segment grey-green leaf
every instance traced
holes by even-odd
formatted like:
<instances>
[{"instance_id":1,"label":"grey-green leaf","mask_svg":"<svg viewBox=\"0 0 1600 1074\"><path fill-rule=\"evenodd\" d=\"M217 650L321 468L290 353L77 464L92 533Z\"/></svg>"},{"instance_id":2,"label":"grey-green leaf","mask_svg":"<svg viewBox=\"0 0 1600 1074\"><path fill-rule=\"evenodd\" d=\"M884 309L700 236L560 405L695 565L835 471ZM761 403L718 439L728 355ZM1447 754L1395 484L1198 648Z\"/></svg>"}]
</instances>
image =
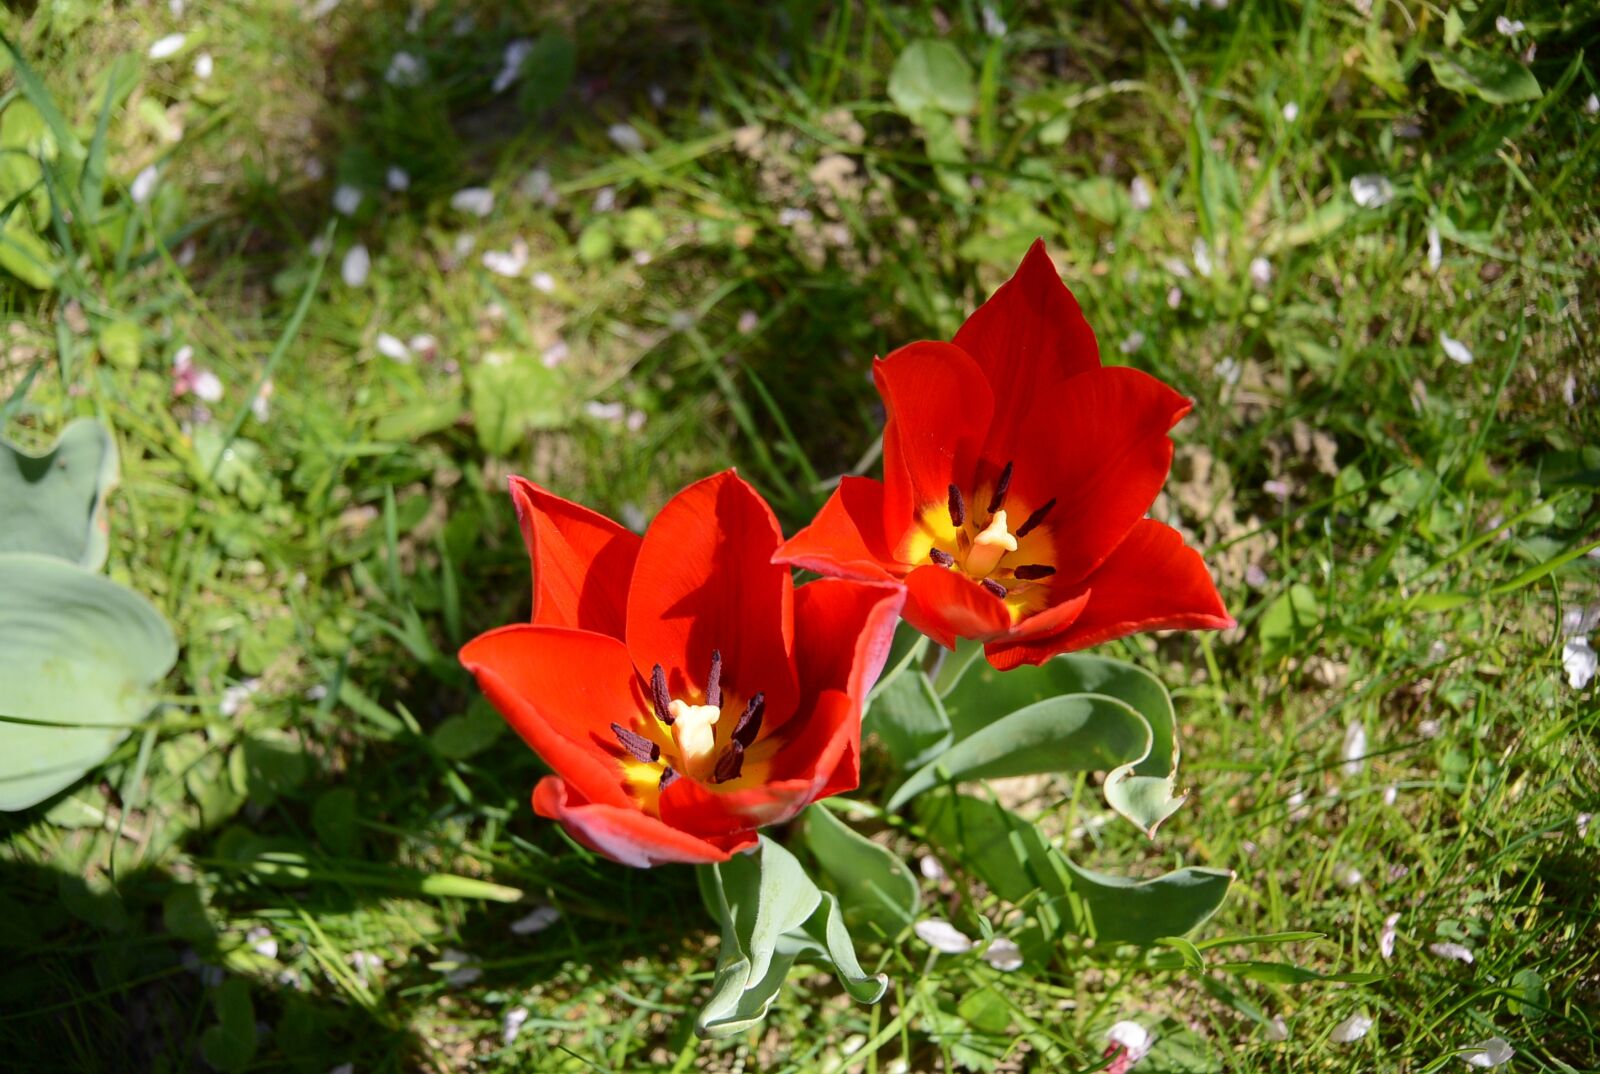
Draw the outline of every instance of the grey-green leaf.
<instances>
[{"instance_id":1,"label":"grey-green leaf","mask_svg":"<svg viewBox=\"0 0 1600 1074\"><path fill-rule=\"evenodd\" d=\"M804 840L832 889L838 893L846 923L876 929L881 936L893 937L913 921L919 901L919 887L909 868L895 853L857 833L825 806L820 804L809 807L804 816Z\"/></svg>"},{"instance_id":2,"label":"grey-green leaf","mask_svg":"<svg viewBox=\"0 0 1600 1074\"><path fill-rule=\"evenodd\" d=\"M791 934L785 937L781 947L794 953L798 957L810 953L832 968L848 994L860 1003L874 1004L881 1000L887 989L888 977L882 974L869 974L860 966L839 900L831 892L822 892L820 903L799 934Z\"/></svg>"},{"instance_id":3,"label":"grey-green leaf","mask_svg":"<svg viewBox=\"0 0 1600 1074\"><path fill-rule=\"evenodd\" d=\"M940 700L925 675L913 668L898 675L881 690L875 693L863 718L863 732L877 735L901 769L921 766L945 750L952 741L950 724Z\"/></svg>"},{"instance_id":4,"label":"grey-green leaf","mask_svg":"<svg viewBox=\"0 0 1600 1074\"><path fill-rule=\"evenodd\" d=\"M1528 68L1510 56L1463 46L1449 53L1429 52L1428 61L1436 78L1445 88L1495 104L1519 103L1537 99L1543 95L1537 79Z\"/></svg>"},{"instance_id":5,"label":"grey-green leaf","mask_svg":"<svg viewBox=\"0 0 1600 1074\"><path fill-rule=\"evenodd\" d=\"M6 684L0 702L0 718L0 811L25 809L69 786L108 755L152 705L152 691L176 662L176 644L167 623L147 600L116 583L60 559L27 553L0 554L0 682Z\"/></svg>"},{"instance_id":6,"label":"grey-green leaf","mask_svg":"<svg viewBox=\"0 0 1600 1074\"><path fill-rule=\"evenodd\" d=\"M95 419L80 419L69 424L51 449L38 456L25 452L10 441L0 438L0 554L26 552L61 558L96 572L103 566L109 549L103 512L105 497L118 479L117 453L109 431Z\"/></svg>"},{"instance_id":7,"label":"grey-green leaf","mask_svg":"<svg viewBox=\"0 0 1600 1074\"><path fill-rule=\"evenodd\" d=\"M888 94L898 110L909 118L916 119L924 109L933 109L953 115L970 113L976 106L977 94L971 66L962 54L950 42L924 39L913 42L903 50L893 66L888 83Z\"/></svg>"}]
</instances>

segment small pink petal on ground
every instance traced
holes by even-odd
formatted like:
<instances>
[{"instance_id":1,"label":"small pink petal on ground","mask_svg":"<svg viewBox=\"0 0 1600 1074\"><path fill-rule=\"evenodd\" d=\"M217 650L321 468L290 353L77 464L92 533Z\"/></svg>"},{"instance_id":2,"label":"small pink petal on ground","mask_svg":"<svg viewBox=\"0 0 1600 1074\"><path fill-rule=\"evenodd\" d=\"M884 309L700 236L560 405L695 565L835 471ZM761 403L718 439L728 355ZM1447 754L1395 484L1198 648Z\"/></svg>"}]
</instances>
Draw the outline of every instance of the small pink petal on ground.
<instances>
[{"instance_id":1,"label":"small pink petal on ground","mask_svg":"<svg viewBox=\"0 0 1600 1074\"><path fill-rule=\"evenodd\" d=\"M1372 1028L1374 1021L1371 1017L1361 1013L1355 1013L1334 1028L1329 1038L1332 1043L1341 1044L1353 1043L1363 1038Z\"/></svg>"},{"instance_id":2,"label":"small pink petal on ground","mask_svg":"<svg viewBox=\"0 0 1600 1074\"><path fill-rule=\"evenodd\" d=\"M560 918L560 913L556 908L547 905L535 908L528 914L512 923L511 930L515 935L532 935L546 930Z\"/></svg>"},{"instance_id":3,"label":"small pink petal on ground","mask_svg":"<svg viewBox=\"0 0 1600 1074\"><path fill-rule=\"evenodd\" d=\"M1397 934L1397 924L1401 915L1396 912L1386 917L1379 938L1379 948L1382 958L1386 961L1392 957L1394 950Z\"/></svg>"},{"instance_id":4,"label":"small pink petal on ground","mask_svg":"<svg viewBox=\"0 0 1600 1074\"><path fill-rule=\"evenodd\" d=\"M518 1006L508 1010L503 1019L502 1026L502 1043L508 1046L513 1043L519 1034L523 1025L529 1016L529 1012L526 1007Z\"/></svg>"},{"instance_id":5,"label":"small pink petal on ground","mask_svg":"<svg viewBox=\"0 0 1600 1074\"><path fill-rule=\"evenodd\" d=\"M148 51L148 57L153 60L161 60L169 58L181 50L186 40L186 35L182 33L173 33L165 36L152 43Z\"/></svg>"},{"instance_id":6,"label":"small pink petal on ground","mask_svg":"<svg viewBox=\"0 0 1600 1074\"><path fill-rule=\"evenodd\" d=\"M364 244L356 243L346 253L341 264L341 278L346 285L353 288L359 288L366 284L371 268L371 257Z\"/></svg>"},{"instance_id":7,"label":"small pink petal on ground","mask_svg":"<svg viewBox=\"0 0 1600 1074\"><path fill-rule=\"evenodd\" d=\"M1023 964L1023 959L1018 945L1013 941L1004 937L997 937L990 943L981 956L992 967L1003 972L1010 972L1020 968Z\"/></svg>"},{"instance_id":8,"label":"small pink petal on ground","mask_svg":"<svg viewBox=\"0 0 1600 1074\"><path fill-rule=\"evenodd\" d=\"M1510 1061L1515 1054L1514 1050L1504 1038L1495 1036L1468 1046L1458 1051L1456 1055L1470 1066L1486 1069L1497 1067Z\"/></svg>"},{"instance_id":9,"label":"small pink petal on ground","mask_svg":"<svg viewBox=\"0 0 1600 1074\"><path fill-rule=\"evenodd\" d=\"M945 954L959 955L970 951L974 945L972 940L948 922L940 919L925 919L915 924L914 929L916 934L924 943Z\"/></svg>"},{"instance_id":10,"label":"small pink petal on ground","mask_svg":"<svg viewBox=\"0 0 1600 1074\"><path fill-rule=\"evenodd\" d=\"M450 206L455 211L482 218L487 217L493 210L495 202L494 192L487 187L466 187L455 192L450 199Z\"/></svg>"},{"instance_id":11,"label":"small pink petal on ground","mask_svg":"<svg viewBox=\"0 0 1600 1074\"><path fill-rule=\"evenodd\" d=\"M1440 958L1471 964L1475 961L1474 953L1463 945L1452 942L1436 942L1428 945L1429 952Z\"/></svg>"},{"instance_id":12,"label":"small pink petal on ground","mask_svg":"<svg viewBox=\"0 0 1600 1074\"><path fill-rule=\"evenodd\" d=\"M1153 1043L1153 1037L1147 1029L1135 1021L1125 1020L1114 1024L1106 1033L1108 1045L1101 1055L1112 1060L1105 1068L1106 1074L1123 1074L1142 1059L1149 1051Z\"/></svg>"}]
</instances>

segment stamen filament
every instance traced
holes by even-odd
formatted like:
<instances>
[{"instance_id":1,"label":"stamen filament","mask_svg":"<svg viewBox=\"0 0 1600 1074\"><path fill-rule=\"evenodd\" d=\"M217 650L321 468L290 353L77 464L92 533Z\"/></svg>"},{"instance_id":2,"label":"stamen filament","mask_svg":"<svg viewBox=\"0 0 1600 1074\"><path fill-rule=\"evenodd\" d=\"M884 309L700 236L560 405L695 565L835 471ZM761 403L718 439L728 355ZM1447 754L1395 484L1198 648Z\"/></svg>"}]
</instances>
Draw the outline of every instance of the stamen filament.
<instances>
[{"instance_id":1,"label":"stamen filament","mask_svg":"<svg viewBox=\"0 0 1600 1074\"><path fill-rule=\"evenodd\" d=\"M1056 568L1042 564L1030 564L1017 567L1013 572L1015 577L1022 580L1035 580L1051 576L1056 572Z\"/></svg>"},{"instance_id":2,"label":"stamen filament","mask_svg":"<svg viewBox=\"0 0 1600 1074\"><path fill-rule=\"evenodd\" d=\"M758 692L749 701L734 728L731 739L742 748L748 748L758 737L764 716L764 693Z\"/></svg>"},{"instance_id":3,"label":"stamen filament","mask_svg":"<svg viewBox=\"0 0 1600 1074\"><path fill-rule=\"evenodd\" d=\"M674 718L670 711L671 699L667 686L664 668L658 663L653 666L651 682L653 707L658 720L670 727L674 722Z\"/></svg>"},{"instance_id":4,"label":"stamen filament","mask_svg":"<svg viewBox=\"0 0 1600 1074\"><path fill-rule=\"evenodd\" d=\"M985 590L997 598L1004 599L1007 595L1007 590L1001 583L991 578L986 578L980 583Z\"/></svg>"},{"instance_id":5,"label":"stamen filament","mask_svg":"<svg viewBox=\"0 0 1600 1074\"><path fill-rule=\"evenodd\" d=\"M955 561L955 557L949 553L937 548L932 548L929 553L929 557L933 563L941 567L948 568L954 565Z\"/></svg>"},{"instance_id":6,"label":"stamen filament","mask_svg":"<svg viewBox=\"0 0 1600 1074\"><path fill-rule=\"evenodd\" d=\"M964 499L958 486L953 483L948 486L948 508L951 525L958 529L964 526L966 518L966 508Z\"/></svg>"},{"instance_id":7,"label":"stamen filament","mask_svg":"<svg viewBox=\"0 0 1600 1074\"><path fill-rule=\"evenodd\" d=\"M714 770L713 779L715 783L722 783L738 778L741 773L745 750L744 746L735 740L718 760Z\"/></svg>"},{"instance_id":8,"label":"stamen filament","mask_svg":"<svg viewBox=\"0 0 1600 1074\"><path fill-rule=\"evenodd\" d=\"M722 657L719 649L714 649L712 653L710 670L708 676L706 692L706 704L720 708L722 703L721 681L722 669Z\"/></svg>"},{"instance_id":9,"label":"stamen filament","mask_svg":"<svg viewBox=\"0 0 1600 1074\"><path fill-rule=\"evenodd\" d=\"M1002 470L988 508L990 514L997 512L1003 505L1008 491L1013 471L1013 461L1008 461Z\"/></svg>"},{"instance_id":10,"label":"stamen filament","mask_svg":"<svg viewBox=\"0 0 1600 1074\"><path fill-rule=\"evenodd\" d=\"M658 786L658 791L663 791L680 777L678 772L669 765L663 767Z\"/></svg>"},{"instance_id":11,"label":"stamen filament","mask_svg":"<svg viewBox=\"0 0 1600 1074\"><path fill-rule=\"evenodd\" d=\"M1021 538L1025 536L1040 524L1041 524L1057 503L1057 498L1052 498L1046 503L1029 515L1022 525L1016 530L1014 536Z\"/></svg>"},{"instance_id":12,"label":"stamen filament","mask_svg":"<svg viewBox=\"0 0 1600 1074\"><path fill-rule=\"evenodd\" d=\"M622 747L637 760L651 764L660 758L660 748L657 744L645 737L623 727L613 721L610 727Z\"/></svg>"}]
</instances>

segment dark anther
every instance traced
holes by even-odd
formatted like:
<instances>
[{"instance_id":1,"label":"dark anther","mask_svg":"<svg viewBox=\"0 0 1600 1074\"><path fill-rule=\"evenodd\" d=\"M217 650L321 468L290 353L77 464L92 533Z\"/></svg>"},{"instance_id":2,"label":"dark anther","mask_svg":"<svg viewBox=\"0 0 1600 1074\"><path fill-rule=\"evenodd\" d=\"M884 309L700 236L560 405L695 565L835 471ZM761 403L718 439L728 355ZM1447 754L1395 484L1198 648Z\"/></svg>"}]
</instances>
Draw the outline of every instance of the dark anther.
<instances>
[{"instance_id":1,"label":"dark anther","mask_svg":"<svg viewBox=\"0 0 1600 1074\"><path fill-rule=\"evenodd\" d=\"M678 773L669 765L663 768L658 786L658 791L663 791L680 777Z\"/></svg>"},{"instance_id":2,"label":"dark anther","mask_svg":"<svg viewBox=\"0 0 1600 1074\"><path fill-rule=\"evenodd\" d=\"M982 587L997 598L1004 599L1007 595L1007 590L1002 584L993 579L984 579L981 583Z\"/></svg>"},{"instance_id":3,"label":"dark anther","mask_svg":"<svg viewBox=\"0 0 1600 1074\"><path fill-rule=\"evenodd\" d=\"M1014 533L1015 537L1020 539L1025 536L1040 524L1050 512L1057 502L1056 498L1052 498L1042 506L1033 512Z\"/></svg>"},{"instance_id":4,"label":"dark anther","mask_svg":"<svg viewBox=\"0 0 1600 1074\"><path fill-rule=\"evenodd\" d=\"M948 488L948 508L951 525L959 529L964 525L966 517L966 509L964 499L960 490L953 482Z\"/></svg>"},{"instance_id":5,"label":"dark anther","mask_svg":"<svg viewBox=\"0 0 1600 1074\"><path fill-rule=\"evenodd\" d=\"M720 708L722 701L721 683L722 665L722 658L720 650L714 649L712 653L710 671L708 676L706 692L706 704L712 707Z\"/></svg>"},{"instance_id":6,"label":"dark anther","mask_svg":"<svg viewBox=\"0 0 1600 1074\"><path fill-rule=\"evenodd\" d=\"M651 681L652 695L654 711L658 719L669 726L674 723L674 719L670 713L669 707L671 699L667 689L666 679L664 670L659 663L653 666Z\"/></svg>"},{"instance_id":7,"label":"dark anther","mask_svg":"<svg viewBox=\"0 0 1600 1074\"><path fill-rule=\"evenodd\" d=\"M751 698L736 724L732 733L732 739L742 749L749 747L758 736L764 716L764 693L758 692Z\"/></svg>"},{"instance_id":8,"label":"dark anther","mask_svg":"<svg viewBox=\"0 0 1600 1074\"><path fill-rule=\"evenodd\" d=\"M1017 567L1014 571L1014 577L1023 580L1034 580L1051 576L1057 572L1055 568L1047 565L1039 564L1031 564Z\"/></svg>"},{"instance_id":9,"label":"dark anther","mask_svg":"<svg viewBox=\"0 0 1600 1074\"><path fill-rule=\"evenodd\" d=\"M613 722L610 726L618 741L627 752L637 759L644 762L656 762L660 756L660 747L650 740Z\"/></svg>"},{"instance_id":10,"label":"dark anther","mask_svg":"<svg viewBox=\"0 0 1600 1074\"><path fill-rule=\"evenodd\" d=\"M1013 462L1007 461L1000 475L994 492L988 507L988 511L991 515L1002 507L1009 488L1013 470Z\"/></svg>"},{"instance_id":11,"label":"dark anther","mask_svg":"<svg viewBox=\"0 0 1600 1074\"><path fill-rule=\"evenodd\" d=\"M722 783L738 778L741 773L745 747L735 740L718 760L713 773L713 782Z\"/></svg>"},{"instance_id":12,"label":"dark anther","mask_svg":"<svg viewBox=\"0 0 1600 1074\"><path fill-rule=\"evenodd\" d=\"M947 568L953 566L955 562L954 556L940 549L935 548L930 550L929 557L938 566Z\"/></svg>"}]
</instances>

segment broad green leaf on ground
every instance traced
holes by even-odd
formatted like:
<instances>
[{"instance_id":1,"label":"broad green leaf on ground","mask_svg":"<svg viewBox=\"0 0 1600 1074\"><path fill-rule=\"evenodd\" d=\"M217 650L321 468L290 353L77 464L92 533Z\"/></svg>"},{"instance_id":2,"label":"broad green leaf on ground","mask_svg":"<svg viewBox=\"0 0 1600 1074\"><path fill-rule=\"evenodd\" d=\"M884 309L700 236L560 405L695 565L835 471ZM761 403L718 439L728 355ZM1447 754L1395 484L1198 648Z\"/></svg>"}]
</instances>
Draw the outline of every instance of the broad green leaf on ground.
<instances>
[{"instance_id":1,"label":"broad green leaf on ground","mask_svg":"<svg viewBox=\"0 0 1600 1074\"><path fill-rule=\"evenodd\" d=\"M900 112L913 120L926 108L954 115L970 113L977 105L977 94L971 66L953 44L945 41L924 39L913 42L903 50L892 68L888 84L889 97Z\"/></svg>"},{"instance_id":2,"label":"broad green leaf on ground","mask_svg":"<svg viewBox=\"0 0 1600 1074\"><path fill-rule=\"evenodd\" d=\"M0 228L0 267L22 282L35 289L44 290L54 288L56 276L55 256L50 246L35 233L26 212L13 212Z\"/></svg>"},{"instance_id":3,"label":"broad green leaf on ground","mask_svg":"<svg viewBox=\"0 0 1600 1074\"><path fill-rule=\"evenodd\" d=\"M1537 99L1543 95L1537 79L1529 69L1511 56L1463 46L1449 53L1430 52L1427 57L1436 79L1445 88L1495 104L1519 103Z\"/></svg>"},{"instance_id":4,"label":"broad green leaf on ground","mask_svg":"<svg viewBox=\"0 0 1600 1074\"><path fill-rule=\"evenodd\" d=\"M480 443L486 452L497 455L509 454L530 431L557 427L565 423L569 415L570 402L560 374L544 366L539 359L531 355L490 352L467 373L471 408Z\"/></svg>"},{"instance_id":5,"label":"broad green leaf on ground","mask_svg":"<svg viewBox=\"0 0 1600 1074\"><path fill-rule=\"evenodd\" d=\"M70 785L110 753L151 706L153 690L176 661L176 644L168 624L147 600L116 583L59 559L33 554L0 554L0 683L6 684L0 700L0 723L0 810L25 809Z\"/></svg>"},{"instance_id":6,"label":"broad green leaf on ground","mask_svg":"<svg viewBox=\"0 0 1600 1074\"><path fill-rule=\"evenodd\" d=\"M898 675L872 698L863 720L863 732L878 735L898 767L905 769L924 764L947 748L951 741L951 728L943 707L924 674L913 669Z\"/></svg>"},{"instance_id":7,"label":"broad green leaf on ground","mask_svg":"<svg viewBox=\"0 0 1600 1074\"><path fill-rule=\"evenodd\" d=\"M1019 905L1038 897L1037 913L1048 934L1065 931L1107 941L1149 945L1164 937L1181 936L1202 924L1222 904L1233 875L1225 870L1189 867L1143 881L1119 878L1079 866L1052 846L1036 826L995 803L964 795L946 794L924 800L918 812L932 839L1001 898Z\"/></svg>"},{"instance_id":8,"label":"broad green leaf on ground","mask_svg":"<svg viewBox=\"0 0 1600 1074\"><path fill-rule=\"evenodd\" d=\"M37 456L26 453L8 440L0 439L0 553L34 553L63 559L96 572L104 565L109 547L103 510L105 497L118 480L118 461L114 443L106 427L94 419L80 419L69 424L49 451Z\"/></svg>"},{"instance_id":9,"label":"broad green leaf on ground","mask_svg":"<svg viewBox=\"0 0 1600 1074\"><path fill-rule=\"evenodd\" d=\"M813 957L832 969L848 994L860 1003L877 1004L887 990L888 980L884 974L869 974L860 966L839 900L832 892L822 892L819 904L800 932L788 934L780 939L779 948L797 958Z\"/></svg>"},{"instance_id":10,"label":"broad green leaf on ground","mask_svg":"<svg viewBox=\"0 0 1600 1074\"><path fill-rule=\"evenodd\" d=\"M1310 587L1300 583L1296 583L1267 606L1258 623L1257 630L1264 658L1271 660L1289 654L1322 620L1322 606L1316 594Z\"/></svg>"},{"instance_id":11,"label":"broad green leaf on ground","mask_svg":"<svg viewBox=\"0 0 1600 1074\"><path fill-rule=\"evenodd\" d=\"M890 850L857 833L829 809L821 804L810 807L804 815L804 840L823 875L838 894L847 924L876 928L883 936L894 936L913 921L919 900L919 886L907 865Z\"/></svg>"},{"instance_id":12,"label":"broad green leaf on ground","mask_svg":"<svg viewBox=\"0 0 1600 1074\"><path fill-rule=\"evenodd\" d=\"M243 977L232 977L222 983L212 994L212 1000L219 1022L207 1029L201 1037L201 1048L208 1063L218 1070L229 1074L247 1069L256 1055L258 1044L255 1015L248 982Z\"/></svg>"}]
</instances>

